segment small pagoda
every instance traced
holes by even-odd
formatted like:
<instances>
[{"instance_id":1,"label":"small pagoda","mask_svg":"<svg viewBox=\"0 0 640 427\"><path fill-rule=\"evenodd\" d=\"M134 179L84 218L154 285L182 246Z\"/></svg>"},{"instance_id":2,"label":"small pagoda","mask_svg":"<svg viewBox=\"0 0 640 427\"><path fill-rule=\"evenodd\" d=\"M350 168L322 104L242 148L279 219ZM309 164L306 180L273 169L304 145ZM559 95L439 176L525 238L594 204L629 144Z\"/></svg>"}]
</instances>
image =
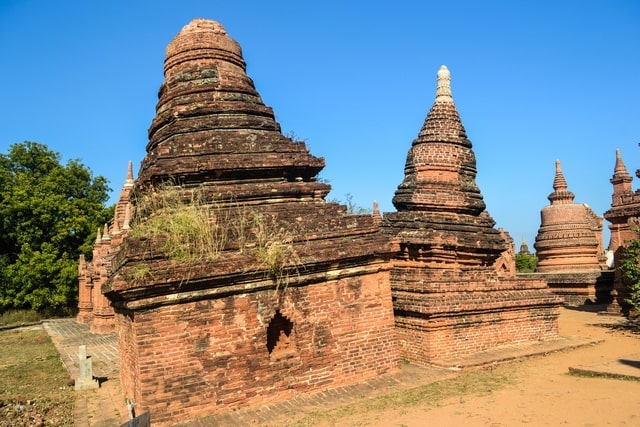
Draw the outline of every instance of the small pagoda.
<instances>
[{"instance_id":1,"label":"small pagoda","mask_svg":"<svg viewBox=\"0 0 640 427\"><path fill-rule=\"evenodd\" d=\"M574 203L575 194L568 190L568 186L562 170L560 161L556 159L553 191L548 197L550 204L541 210L541 223L534 245L538 260L536 272L541 273L551 289L563 297L568 305L577 305L608 302L611 289L612 274L607 271L606 258L603 248L602 237L603 218L599 216L586 204Z\"/></svg>"},{"instance_id":2,"label":"small pagoda","mask_svg":"<svg viewBox=\"0 0 640 427\"><path fill-rule=\"evenodd\" d=\"M509 245L488 213L476 181L476 159L452 97L449 71L444 65L438 72L436 98L417 137L412 143L407 156L404 179L392 199L397 212L385 213L383 224L386 233L399 241L400 250L393 262L391 281L396 326L403 357L417 363L451 366L454 360L501 346L556 338L558 331L558 317L561 298L553 294L542 280L523 280L499 274L494 267L496 260L507 250Z\"/></svg>"}]
</instances>

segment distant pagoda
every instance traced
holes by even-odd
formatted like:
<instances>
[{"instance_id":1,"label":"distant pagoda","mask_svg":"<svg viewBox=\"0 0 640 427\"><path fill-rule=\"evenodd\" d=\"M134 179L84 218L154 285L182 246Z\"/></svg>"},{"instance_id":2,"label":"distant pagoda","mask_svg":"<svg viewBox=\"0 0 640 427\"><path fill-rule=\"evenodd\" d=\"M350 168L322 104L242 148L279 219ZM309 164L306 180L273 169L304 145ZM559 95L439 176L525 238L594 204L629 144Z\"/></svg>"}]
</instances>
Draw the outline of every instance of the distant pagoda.
<instances>
[{"instance_id":1,"label":"distant pagoda","mask_svg":"<svg viewBox=\"0 0 640 427\"><path fill-rule=\"evenodd\" d=\"M601 271L605 266L605 259L602 244L602 234L603 218L597 215L588 205L574 203L574 194L568 190L568 186L561 168L560 160L556 160L556 171L553 186L554 191L547 198L552 203L541 210L541 223L534 245L538 259L536 271L541 272L574 271Z\"/></svg>"}]
</instances>

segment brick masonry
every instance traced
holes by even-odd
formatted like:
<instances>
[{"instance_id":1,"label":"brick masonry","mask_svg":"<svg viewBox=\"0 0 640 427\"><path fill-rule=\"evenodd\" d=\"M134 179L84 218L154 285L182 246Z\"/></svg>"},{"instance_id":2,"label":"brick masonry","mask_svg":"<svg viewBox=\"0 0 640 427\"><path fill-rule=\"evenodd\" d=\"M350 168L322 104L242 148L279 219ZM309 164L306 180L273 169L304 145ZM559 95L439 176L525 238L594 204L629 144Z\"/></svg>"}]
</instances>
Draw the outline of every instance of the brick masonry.
<instances>
[{"instance_id":1,"label":"brick masonry","mask_svg":"<svg viewBox=\"0 0 640 427\"><path fill-rule=\"evenodd\" d=\"M246 215L259 218L262 225L250 224L248 235L232 234L218 258L184 262L169 258L159 250L159 241L129 234L110 261L112 273L102 288L114 307L118 326L122 388L141 411L151 410L155 426L250 405L281 400L296 394L343 386L399 370L400 357L394 325L389 276L394 245L380 230L373 215L348 215L346 207L323 200L331 188L315 178L324 165L324 159L311 156L304 143L283 136L270 108L264 105L246 72L240 48L217 22L195 19L176 36L166 49L165 80L159 92L158 111L149 130L149 144L132 195L141 198L167 185L174 186L188 200L193 187L201 190L207 203L236 218ZM277 276L255 254L262 241L256 236L260 227L285 234L287 239L272 243L289 247L286 264ZM136 269L146 271L145 277L134 280Z\"/></svg>"},{"instance_id":2,"label":"brick masonry","mask_svg":"<svg viewBox=\"0 0 640 427\"><path fill-rule=\"evenodd\" d=\"M291 286L281 293L268 290L135 311L135 322L126 316L119 316L121 334L120 345L122 369L132 365L132 372L122 375L124 392L154 414L154 422L197 417L222 409L279 401L299 394L346 385L397 370L398 358L387 273L380 272L355 278L348 278L300 287Z\"/></svg>"},{"instance_id":3,"label":"brick masonry","mask_svg":"<svg viewBox=\"0 0 640 427\"><path fill-rule=\"evenodd\" d=\"M569 191L559 160L557 160L552 192L548 197L550 204L541 210L541 223L534 245L538 262L536 269L537 278L546 280L549 287L557 294L563 297L567 305L581 305L587 303L610 303L613 272L607 267L602 238L603 219L594 212L585 204L574 203L574 194Z\"/></svg>"},{"instance_id":4,"label":"brick masonry","mask_svg":"<svg viewBox=\"0 0 640 427\"><path fill-rule=\"evenodd\" d=\"M452 360L507 344L555 339L560 298L549 291L543 281L514 278L512 240L505 231L495 229L476 182L475 156L451 96L448 69L439 70L436 100L406 158L405 177L392 200L398 211L383 215L349 215L345 207L325 200L331 186L316 180L325 160L311 155L305 144L283 135L270 107L265 106L247 74L240 47L217 22L198 19L185 26L167 47L165 74L138 179L128 189L113 224L107 226L95 246L111 244L92 261L106 278L90 282L109 299L118 332L121 382L125 395L134 401L139 411L151 410L154 425L164 425L251 405L278 401L297 395L344 386L397 371L402 357L421 364L450 364ZM278 278L254 256L259 240L235 235L222 248L219 258L185 262L170 258L159 249L163 238L150 238L127 233L129 216L141 215L129 201L154 193L166 185L174 186L186 202L195 187L202 191L205 201L228 213L250 212L274 230L285 230L291 257ZM83 320L95 316L96 308L83 291Z\"/></svg>"}]
</instances>

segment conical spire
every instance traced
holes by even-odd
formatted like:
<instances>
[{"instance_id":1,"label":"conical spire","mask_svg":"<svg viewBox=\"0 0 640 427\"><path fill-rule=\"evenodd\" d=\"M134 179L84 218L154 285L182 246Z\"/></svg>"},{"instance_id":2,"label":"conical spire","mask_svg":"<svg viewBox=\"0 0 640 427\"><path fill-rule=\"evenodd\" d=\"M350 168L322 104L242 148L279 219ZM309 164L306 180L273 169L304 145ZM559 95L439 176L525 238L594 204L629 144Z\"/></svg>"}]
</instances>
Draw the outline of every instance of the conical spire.
<instances>
[{"instance_id":1,"label":"conical spire","mask_svg":"<svg viewBox=\"0 0 640 427\"><path fill-rule=\"evenodd\" d=\"M119 225L118 222L119 222L117 217L114 217L111 234L113 235L117 235L120 234L121 230Z\"/></svg>"},{"instance_id":2,"label":"conical spire","mask_svg":"<svg viewBox=\"0 0 640 427\"><path fill-rule=\"evenodd\" d=\"M523 235L522 240L522 242L520 246L519 253L521 254L525 254L529 255L530 253L525 237Z\"/></svg>"},{"instance_id":3,"label":"conical spire","mask_svg":"<svg viewBox=\"0 0 640 427\"><path fill-rule=\"evenodd\" d=\"M614 173L614 176L620 174L627 174L627 170L622 159L620 149L616 149L616 161Z\"/></svg>"},{"instance_id":4,"label":"conical spire","mask_svg":"<svg viewBox=\"0 0 640 427\"><path fill-rule=\"evenodd\" d=\"M549 195L548 198L551 202L551 204L569 204L573 202L575 195L571 192L567 190L568 187L562 171L561 166L560 160L556 160L556 168L554 180L553 184L554 192Z\"/></svg>"},{"instance_id":5,"label":"conical spire","mask_svg":"<svg viewBox=\"0 0 640 427\"><path fill-rule=\"evenodd\" d=\"M623 161L620 149L616 149L616 159L613 177L612 176L611 182L614 183L613 180L622 180L631 182L633 177L629 174Z\"/></svg>"},{"instance_id":6,"label":"conical spire","mask_svg":"<svg viewBox=\"0 0 640 427\"><path fill-rule=\"evenodd\" d=\"M616 149L616 159L614 173L610 181L613 185L612 206L616 206L624 203L623 198L633 194L632 185L633 178L628 172L622 158L620 149Z\"/></svg>"},{"instance_id":7,"label":"conical spire","mask_svg":"<svg viewBox=\"0 0 640 427\"><path fill-rule=\"evenodd\" d=\"M107 223L105 223L104 226L104 230L102 236L102 241L106 241L110 240L109 232L109 228Z\"/></svg>"},{"instance_id":8,"label":"conical spire","mask_svg":"<svg viewBox=\"0 0 640 427\"><path fill-rule=\"evenodd\" d=\"M406 244L415 245L424 256L426 261L435 265L468 266L491 265L505 249L507 244L499 231L494 228L495 222L486 210L486 206L476 182L476 158L452 98L449 70L444 65L438 71L436 94L434 102L417 137L413 142L407 156L404 179L396 191L392 201L398 212L384 214L384 224L402 240L406 239Z\"/></svg>"},{"instance_id":9,"label":"conical spire","mask_svg":"<svg viewBox=\"0 0 640 427\"><path fill-rule=\"evenodd\" d=\"M451 94L450 73L445 65L438 70L436 97L416 140L414 140L407 156L404 181L399 186L393 199L394 206L399 210L442 210L461 211L476 215L486 208L475 180L477 171L475 155L471 149L472 145L468 139ZM451 203L442 203L442 195L446 192Z\"/></svg>"},{"instance_id":10,"label":"conical spire","mask_svg":"<svg viewBox=\"0 0 640 427\"><path fill-rule=\"evenodd\" d=\"M435 100L433 105L426 118L418 137L414 142L414 144L426 142L439 142L456 143L471 148L471 143L468 139L457 110L453 101L451 85L451 75L449 69L444 65L438 70L437 77L437 83Z\"/></svg>"},{"instance_id":11,"label":"conical spire","mask_svg":"<svg viewBox=\"0 0 640 427\"><path fill-rule=\"evenodd\" d=\"M122 227L125 231L130 229L131 211L131 203L127 202L125 210L125 214Z\"/></svg>"},{"instance_id":12,"label":"conical spire","mask_svg":"<svg viewBox=\"0 0 640 427\"><path fill-rule=\"evenodd\" d=\"M553 187L555 191L566 190L567 190L567 184L562 171L561 166L560 160L556 160L556 161L555 165L556 169L554 180Z\"/></svg>"}]
</instances>

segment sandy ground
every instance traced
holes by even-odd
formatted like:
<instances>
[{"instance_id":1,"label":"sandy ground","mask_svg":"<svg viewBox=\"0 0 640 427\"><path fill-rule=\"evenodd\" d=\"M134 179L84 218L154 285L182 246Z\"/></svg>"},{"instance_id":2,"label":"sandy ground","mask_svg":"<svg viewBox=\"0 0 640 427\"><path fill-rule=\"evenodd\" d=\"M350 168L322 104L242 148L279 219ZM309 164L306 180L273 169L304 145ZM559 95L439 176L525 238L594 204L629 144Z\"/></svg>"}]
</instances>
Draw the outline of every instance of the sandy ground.
<instances>
[{"instance_id":1,"label":"sandy ground","mask_svg":"<svg viewBox=\"0 0 640 427\"><path fill-rule=\"evenodd\" d=\"M447 399L434 408L428 406L388 411L375 416L373 420L369 417L344 419L342 425L391 427L440 426L513 426L520 425L543 426L640 426L640 381L570 375L568 367L585 366L600 366L610 361L629 360L640 376L640 336L614 326L620 323L620 317L604 316L589 312L567 309L562 309L559 326L561 335L576 335L603 339L601 343L585 347L528 359L513 364L514 383L484 396L468 396Z\"/></svg>"}]
</instances>

